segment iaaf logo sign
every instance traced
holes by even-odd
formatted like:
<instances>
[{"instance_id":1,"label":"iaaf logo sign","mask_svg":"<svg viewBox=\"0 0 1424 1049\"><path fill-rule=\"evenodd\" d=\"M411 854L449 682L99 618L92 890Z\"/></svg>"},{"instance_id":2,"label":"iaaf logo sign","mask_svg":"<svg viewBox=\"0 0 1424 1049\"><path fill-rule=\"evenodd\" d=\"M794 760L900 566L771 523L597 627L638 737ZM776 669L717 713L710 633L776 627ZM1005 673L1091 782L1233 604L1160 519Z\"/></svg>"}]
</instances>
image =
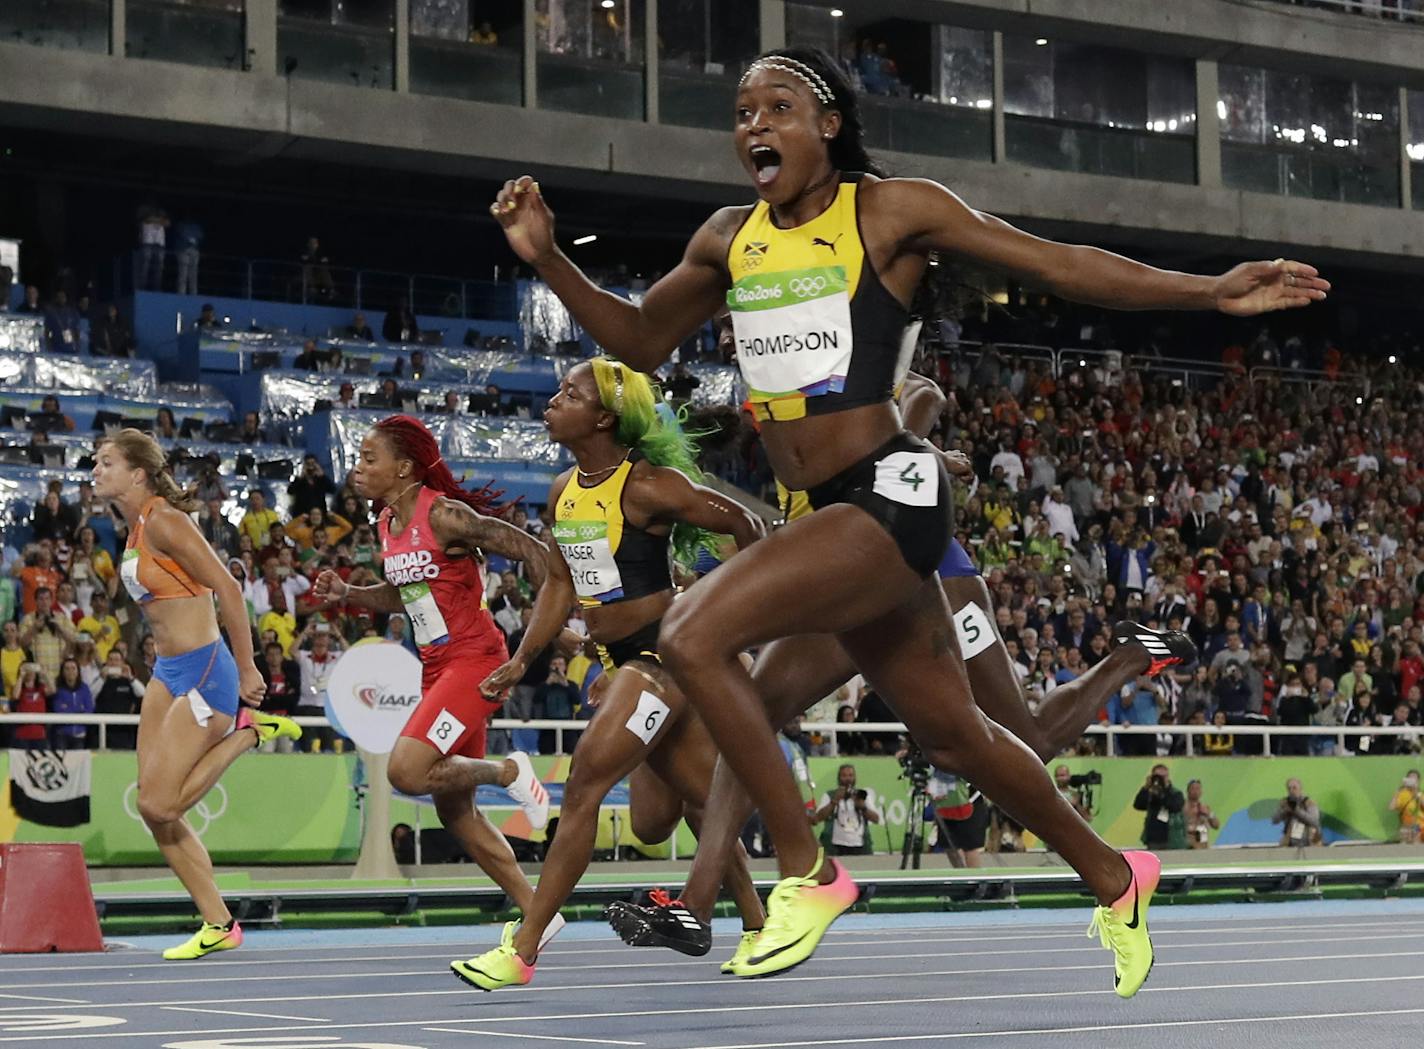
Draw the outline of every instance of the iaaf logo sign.
<instances>
[{"instance_id":1,"label":"iaaf logo sign","mask_svg":"<svg viewBox=\"0 0 1424 1049\"><path fill-rule=\"evenodd\" d=\"M358 643L340 657L327 682L328 703L341 732L361 749L377 754L390 752L410 715L421 700L422 666L417 657L398 644L371 639Z\"/></svg>"},{"instance_id":2,"label":"iaaf logo sign","mask_svg":"<svg viewBox=\"0 0 1424 1049\"><path fill-rule=\"evenodd\" d=\"M374 710L395 709L403 710L413 707L419 703L421 698L420 693L405 693L391 689L383 685L359 685L355 691L356 696L366 707Z\"/></svg>"}]
</instances>

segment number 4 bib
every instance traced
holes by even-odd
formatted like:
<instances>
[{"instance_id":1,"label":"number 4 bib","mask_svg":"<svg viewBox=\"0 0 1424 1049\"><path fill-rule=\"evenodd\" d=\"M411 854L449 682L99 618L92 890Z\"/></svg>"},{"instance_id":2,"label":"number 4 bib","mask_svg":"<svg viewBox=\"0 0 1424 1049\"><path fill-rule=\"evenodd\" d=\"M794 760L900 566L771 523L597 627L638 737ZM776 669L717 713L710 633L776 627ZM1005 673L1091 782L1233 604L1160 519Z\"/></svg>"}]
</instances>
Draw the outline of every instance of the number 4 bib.
<instances>
[{"instance_id":1,"label":"number 4 bib","mask_svg":"<svg viewBox=\"0 0 1424 1049\"><path fill-rule=\"evenodd\" d=\"M893 501L909 506L932 507L938 503L939 470L934 453L897 451L876 462L873 491Z\"/></svg>"}]
</instances>

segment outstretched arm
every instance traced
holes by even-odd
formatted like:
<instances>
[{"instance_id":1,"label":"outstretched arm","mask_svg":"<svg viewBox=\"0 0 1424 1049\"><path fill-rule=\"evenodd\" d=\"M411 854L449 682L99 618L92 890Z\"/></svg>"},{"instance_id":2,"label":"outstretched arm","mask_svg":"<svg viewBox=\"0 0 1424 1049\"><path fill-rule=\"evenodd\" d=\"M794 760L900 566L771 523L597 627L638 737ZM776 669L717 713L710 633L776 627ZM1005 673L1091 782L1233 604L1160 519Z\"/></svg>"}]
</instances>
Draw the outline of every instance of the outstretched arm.
<instances>
[{"instance_id":1,"label":"outstretched arm","mask_svg":"<svg viewBox=\"0 0 1424 1049\"><path fill-rule=\"evenodd\" d=\"M490 208L517 255L534 268L595 342L638 371L651 372L668 359L674 349L712 316L723 303L729 280L723 253L744 216L744 209L728 208L715 213L693 237L680 263L649 289L639 305L600 289L559 249L554 238L554 217L532 176L525 175L506 182Z\"/></svg>"},{"instance_id":2,"label":"outstretched arm","mask_svg":"<svg viewBox=\"0 0 1424 1049\"><path fill-rule=\"evenodd\" d=\"M1246 262L1219 276L1203 276L1159 269L1094 247L1059 243L1031 235L994 216L969 208L957 195L934 181L898 178L875 185L875 194L888 191L885 208L899 218L901 242L921 251L954 252L1041 286L1068 300L1123 310L1170 309L1217 310L1241 317L1304 305L1324 299L1331 285L1313 267L1297 261Z\"/></svg>"}]
</instances>

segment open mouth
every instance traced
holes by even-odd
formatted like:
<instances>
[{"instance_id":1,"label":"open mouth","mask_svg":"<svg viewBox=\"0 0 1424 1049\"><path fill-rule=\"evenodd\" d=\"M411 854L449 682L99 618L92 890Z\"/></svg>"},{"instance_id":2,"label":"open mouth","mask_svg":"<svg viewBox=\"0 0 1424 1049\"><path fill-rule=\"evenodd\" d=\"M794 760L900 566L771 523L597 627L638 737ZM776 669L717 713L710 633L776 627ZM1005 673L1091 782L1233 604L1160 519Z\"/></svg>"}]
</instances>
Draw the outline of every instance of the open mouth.
<instances>
[{"instance_id":1,"label":"open mouth","mask_svg":"<svg viewBox=\"0 0 1424 1049\"><path fill-rule=\"evenodd\" d=\"M781 156L778 151L771 147L763 145L756 145L751 148L749 155L754 168L757 185L764 186L770 184L778 175L781 163Z\"/></svg>"}]
</instances>

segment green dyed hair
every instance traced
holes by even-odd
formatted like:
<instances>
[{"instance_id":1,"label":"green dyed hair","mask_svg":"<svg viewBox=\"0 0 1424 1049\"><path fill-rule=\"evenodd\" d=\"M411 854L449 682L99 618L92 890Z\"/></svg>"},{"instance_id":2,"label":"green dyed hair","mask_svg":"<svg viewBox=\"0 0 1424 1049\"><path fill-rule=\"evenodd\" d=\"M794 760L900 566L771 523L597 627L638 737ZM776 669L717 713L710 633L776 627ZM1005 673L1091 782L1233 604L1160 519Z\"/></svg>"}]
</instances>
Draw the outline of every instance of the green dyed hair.
<instances>
[{"instance_id":1,"label":"green dyed hair","mask_svg":"<svg viewBox=\"0 0 1424 1049\"><path fill-rule=\"evenodd\" d=\"M696 462L698 451L695 436L682 429L685 408L674 415L664 404L661 392L648 376L612 358L598 357L590 361L602 406L618 418L616 437L621 444L638 451L654 466L676 469L697 485L702 483L703 476ZM700 548L715 550L720 539L716 533L682 523L674 524L671 536L673 554L678 563L690 570L695 562Z\"/></svg>"}]
</instances>

